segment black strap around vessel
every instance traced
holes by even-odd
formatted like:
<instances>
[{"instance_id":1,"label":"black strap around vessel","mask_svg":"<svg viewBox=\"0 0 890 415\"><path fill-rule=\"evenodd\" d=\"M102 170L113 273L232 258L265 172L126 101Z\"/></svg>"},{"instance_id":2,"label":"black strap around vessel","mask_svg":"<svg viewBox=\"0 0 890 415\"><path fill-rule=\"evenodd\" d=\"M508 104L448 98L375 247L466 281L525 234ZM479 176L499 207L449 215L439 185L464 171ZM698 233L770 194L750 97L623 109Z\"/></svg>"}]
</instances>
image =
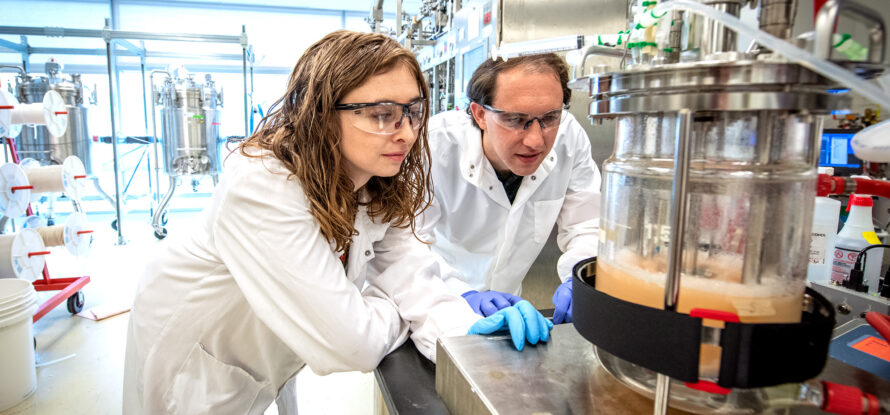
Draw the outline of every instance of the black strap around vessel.
<instances>
[{"instance_id":1,"label":"black strap around vessel","mask_svg":"<svg viewBox=\"0 0 890 415\"><path fill-rule=\"evenodd\" d=\"M581 335L598 347L624 360L682 381L695 383L699 381L699 358L701 345L702 319L685 314L647 307L615 298L595 289L595 277L596 257L577 263L573 270L573 323ZM721 334L720 344L722 351L718 385L725 388L754 388L807 380L819 374L826 363L830 339L835 320L833 307L826 299L807 287L806 294L812 302L811 311L803 312L801 322L788 324L751 324L726 322Z\"/></svg>"}]
</instances>

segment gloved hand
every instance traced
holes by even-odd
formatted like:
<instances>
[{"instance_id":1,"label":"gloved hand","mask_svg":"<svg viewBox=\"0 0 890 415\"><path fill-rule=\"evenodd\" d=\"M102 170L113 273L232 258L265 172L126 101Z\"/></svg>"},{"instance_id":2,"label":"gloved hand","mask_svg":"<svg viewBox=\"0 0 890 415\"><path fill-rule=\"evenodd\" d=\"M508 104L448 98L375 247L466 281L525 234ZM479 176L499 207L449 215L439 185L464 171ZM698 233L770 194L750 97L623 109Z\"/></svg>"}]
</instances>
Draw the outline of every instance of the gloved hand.
<instances>
[{"instance_id":1,"label":"gloved hand","mask_svg":"<svg viewBox=\"0 0 890 415\"><path fill-rule=\"evenodd\" d=\"M461 295L467 301L474 312L485 317L491 316L501 309L514 305L523 300L521 297L516 296L506 293L495 291L486 291L480 292L472 290Z\"/></svg>"},{"instance_id":2,"label":"gloved hand","mask_svg":"<svg viewBox=\"0 0 890 415\"><path fill-rule=\"evenodd\" d=\"M552 298L555 309L552 320L554 324L568 323L572 322L572 279L571 277L566 281L558 286Z\"/></svg>"},{"instance_id":3,"label":"gloved hand","mask_svg":"<svg viewBox=\"0 0 890 415\"><path fill-rule=\"evenodd\" d=\"M515 305L499 310L493 315L477 321L468 331L468 335L479 334L490 334L507 327L509 331L515 348L521 352L526 341L532 344L536 344L540 341L545 342L549 340L549 331L553 328L553 324L537 311L532 304L525 300L521 300Z\"/></svg>"}]
</instances>

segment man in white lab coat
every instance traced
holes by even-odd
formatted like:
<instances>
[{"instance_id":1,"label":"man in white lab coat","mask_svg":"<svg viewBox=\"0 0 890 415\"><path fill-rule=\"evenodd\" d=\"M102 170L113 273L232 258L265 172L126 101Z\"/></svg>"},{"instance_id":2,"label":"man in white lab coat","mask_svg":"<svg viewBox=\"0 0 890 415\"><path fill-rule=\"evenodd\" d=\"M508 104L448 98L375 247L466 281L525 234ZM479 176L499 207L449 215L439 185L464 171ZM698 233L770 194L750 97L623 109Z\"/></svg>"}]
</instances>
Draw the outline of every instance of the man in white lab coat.
<instances>
[{"instance_id":1,"label":"man in white lab coat","mask_svg":"<svg viewBox=\"0 0 890 415\"><path fill-rule=\"evenodd\" d=\"M557 272L561 282L553 297L555 323L571 322L571 269L578 261L597 254L601 175L592 157L589 139L578 122L567 110L571 92L567 87L568 67L555 53L507 60L487 60L476 70L468 84L467 93L470 104L466 111L451 111L433 116L430 121L430 140L435 201L422 220L424 236L447 270L443 278L452 291L463 295L478 314L489 315L520 300L521 282L542 249L555 223L558 227L557 245L564 252L558 261Z\"/></svg>"}]
</instances>

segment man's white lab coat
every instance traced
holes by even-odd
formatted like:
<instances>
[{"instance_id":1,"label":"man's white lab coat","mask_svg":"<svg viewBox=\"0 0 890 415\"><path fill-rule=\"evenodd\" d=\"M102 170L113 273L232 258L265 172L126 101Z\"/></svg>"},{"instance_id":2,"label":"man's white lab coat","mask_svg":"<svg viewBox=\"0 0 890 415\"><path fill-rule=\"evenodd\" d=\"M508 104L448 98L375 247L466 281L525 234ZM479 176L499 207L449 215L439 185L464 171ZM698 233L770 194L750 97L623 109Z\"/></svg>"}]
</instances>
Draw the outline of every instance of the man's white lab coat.
<instances>
[{"instance_id":1,"label":"man's white lab coat","mask_svg":"<svg viewBox=\"0 0 890 415\"><path fill-rule=\"evenodd\" d=\"M470 116L463 111L449 111L432 117L429 124L435 201L422 218L424 239L432 243L432 249L443 263L443 277L454 294L473 290L495 290L519 295L522 281L543 247L555 223L558 227L557 245L564 252L558 261L558 276L564 283L571 275L571 269L579 261L597 254L601 174L592 158L589 138L571 114L564 112L553 148L533 174L524 177L512 205L492 166L483 153L480 130L472 124Z\"/></svg>"},{"instance_id":2,"label":"man's white lab coat","mask_svg":"<svg viewBox=\"0 0 890 415\"><path fill-rule=\"evenodd\" d=\"M140 282L130 318L125 367L124 414L261 414L277 395L280 387L306 364L319 375L339 371L369 371L410 335L421 352L433 360L437 336L464 335L478 318L461 298L449 293L439 277L436 261L408 230L373 222L362 207L355 220L357 233L351 246L346 271L330 244L322 235L298 180L290 177L278 160L243 157L237 152L228 157L226 174L196 229L177 240L165 241Z\"/></svg>"}]
</instances>

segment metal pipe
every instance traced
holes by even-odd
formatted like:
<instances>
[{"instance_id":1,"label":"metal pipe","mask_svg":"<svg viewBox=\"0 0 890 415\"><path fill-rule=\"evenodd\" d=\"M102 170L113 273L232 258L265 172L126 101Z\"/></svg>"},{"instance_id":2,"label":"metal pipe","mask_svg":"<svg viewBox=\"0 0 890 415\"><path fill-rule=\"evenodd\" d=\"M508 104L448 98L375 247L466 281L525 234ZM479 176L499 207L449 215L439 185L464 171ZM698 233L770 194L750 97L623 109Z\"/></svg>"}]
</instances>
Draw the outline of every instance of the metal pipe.
<instances>
[{"instance_id":1,"label":"metal pipe","mask_svg":"<svg viewBox=\"0 0 890 415\"><path fill-rule=\"evenodd\" d=\"M57 37L75 37L144 40L184 41L197 42L224 43L240 43L240 36L222 35L210 35L179 33L161 33L130 31L112 30L110 27L106 30L61 28L57 27L32 27L10 26L0 26L0 34Z\"/></svg>"},{"instance_id":2,"label":"metal pipe","mask_svg":"<svg viewBox=\"0 0 890 415\"><path fill-rule=\"evenodd\" d=\"M155 211L153 215L152 222L153 229L160 235L166 235L166 231L161 223L161 217L175 191L176 183L176 177L172 176L169 177L170 183L168 189L157 209Z\"/></svg>"},{"instance_id":3,"label":"metal pipe","mask_svg":"<svg viewBox=\"0 0 890 415\"><path fill-rule=\"evenodd\" d=\"M20 72L20 76L21 76L23 80L27 78L27 74L22 66L12 65L0 65L0 68L3 68L16 69Z\"/></svg>"},{"instance_id":4,"label":"metal pipe","mask_svg":"<svg viewBox=\"0 0 890 415\"><path fill-rule=\"evenodd\" d=\"M400 37L401 33L402 21L402 0L396 0L396 17L395 21L396 25L396 38ZM382 3L382 0L379 2Z\"/></svg>"},{"instance_id":5,"label":"metal pipe","mask_svg":"<svg viewBox=\"0 0 890 415\"><path fill-rule=\"evenodd\" d=\"M670 311L675 311L678 300L682 269L682 257L683 249L682 244L685 228L687 201L687 192L693 124L692 112L686 108L678 112L677 131L677 138L674 151L674 170L670 209L671 215L671 228L666 280L665 284L664 309ZM669 404L670 377L658 373L656 381L656 389L654 414L666 414Z\"/></svg>"},{"instance_id":6,"label":"metal pipe","mask_svg":"<svg viewBox=\"0 0 890 415\"><path fill-rule=\"evenodd\" d=\"M249 137L250 135L251 126L249 120L249 115L251 110L248 106L248 96L247 73L247 52L246 45L242 44L242 70L244 90L244 105L245 127L245 139ZM245 33L245 25L242 25L242 35L246 34Z\"/></svg>"},{"instance_id":7,"label":"metal pipe","mask_svg":"<svg viewBox=\"0 0 890 415\"><path fill-rule=\"evenodd\" d=\"M109 80L110 109L111 133L115 186L115 207L117 226L117 232L118 238L117 245L126 245L122 233L121 204L121 198L119 178L120 173L119 171L118 148L116 128L115 89L115 78L114 74L115 70L112 55L112 46L111 39L106 38L106 57ZM109 19L106 19L106 28L110 24Z\"/></svg>"},{"instance_id":8,"label":"metal pipe","mask_svg":"<svg viewBox=\"0 0 890 415\"><path fill-rule=\"evenodd\" d=\"M813 50L813 54L822 59L829 59L832 51L834 29L839 17L842 12L848 12L874 24L869 33L869 44L868 51L870 62L884 63L884 48L886 28L880 14L872 9L851 1L845 1L829 0L820 8L815 20L815 34Z\"/></svg>"},{"instance_id":9,"label":"metal pipe","mask_svg":"<svg viewBox=\"0 0 890 415\"><path fill-rule=\"evenodd\" d=\"M160 170L158 144L158 137L156 129L156 109L155 104L156 100L154 92L154 75L158 73L166 74L168 78L173 78L169 72L161 70L154 70L150 72L150 81L152 88L151 106L152 116L152 131L153 141L152 145L154 164L154 174L156 186L155 187L155 194L153 199L153 203L159 202L160 198L160 184L159 180Z\"/></svg>"}]
</instances>

